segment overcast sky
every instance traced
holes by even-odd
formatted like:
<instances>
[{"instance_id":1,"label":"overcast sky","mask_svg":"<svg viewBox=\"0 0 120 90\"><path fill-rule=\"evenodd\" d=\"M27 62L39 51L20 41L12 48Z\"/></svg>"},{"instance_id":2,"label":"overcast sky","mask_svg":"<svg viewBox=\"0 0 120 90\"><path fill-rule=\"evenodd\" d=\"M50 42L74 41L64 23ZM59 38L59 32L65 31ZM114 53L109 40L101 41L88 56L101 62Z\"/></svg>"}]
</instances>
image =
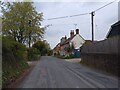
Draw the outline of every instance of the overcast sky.
<instances>
[{"instance_id":1,"label":"overcast sky","mask_svg":"<svg viewBox=\"0 0 120 90\"><path fill-rule=\"evenodd\" d=\"M69 16L77 14L88 13L89 13L92 11L97 9L102 6L110 2L35 2L34 5L35 6L37 11L39 12L43 12L44 18L45 19L42 23L42 26L48 25L52 24L53 25L48 28L47 29L45 34L44 37L50 44L51 48L55 47L56 44L60 42L61 37L65 36L65 34L68 38L70 35L70 31L75 29L75 25L73 24L77 24L76 28L79 28L80 30L80 35L86 40L91 40L91 18L90 14L69 18L56 19L52 20L48 20L46 19L52 18L65 16ZM95 15L94 21L95 21L94 27L95 29L95 40L101 40L105 39L106 35L107 34L109 30L111 25L118 21L118 4L119 3L115 2L110 5L96 12Z\"/></svg>"}]
</instances>

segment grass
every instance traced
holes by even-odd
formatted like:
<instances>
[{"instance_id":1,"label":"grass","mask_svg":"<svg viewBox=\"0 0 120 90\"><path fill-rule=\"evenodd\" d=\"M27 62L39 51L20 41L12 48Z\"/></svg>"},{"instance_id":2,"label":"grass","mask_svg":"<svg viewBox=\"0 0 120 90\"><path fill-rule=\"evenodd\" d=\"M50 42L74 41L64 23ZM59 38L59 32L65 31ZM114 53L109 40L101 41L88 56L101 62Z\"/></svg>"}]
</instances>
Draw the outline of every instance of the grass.
<instances>
[{"instance_id":1,"label":"grass","mask_svg":"<svg viewBox=\"0 0 120 90\"><path fill-rule=\"evenodd\" d=\"M3 63L2 66L3 66L2 75L2 83L3 87L6 87L9 83L14 82L17 77L24 71L24 69L28 68L28 64L26 62L22 61L17 61L19 62L14 62L10 63L6 62L8 63Z\"/></svg>"},{"instance_id":2,"label":"grass","mask_svg":"<svg viewBox=\"0 0 120 90\"><path fill-rule=\"evenodd\" d=\"M67 56L62 59L71 59L75 58L79 58L81 57L71 56Z\"/></svg>"},{"instance_id":3,"label":"grass","mask_svg":"<svg viewBox=\"0 0 120 90\"><path fill-rule=\"evenodd\" d=\"M22 72L27 68L28 68L28 64L27 63L23 61L19 61L18 63L14 62L13 63L13 64L8 63L4 63L3 66L2 77L2 81L3 87L7 87L7 85L11 83L12 81L13 83L18 76L19 78L19 74L20 76ZM15 64L16 64L16 65L15 66ZM14 65L14 66L13 67L13 65Z\"/></svg>"},{"instance_id":4,"label":"grass","mask_svg":"<svg viewBox=\"0 0 120 90\"><path fill-rule=\"evenodd\" d=\"M62 56L58 55L60 56L54 56L61 59L71 59L76 58L80 58L80 55L79 57L73 56Z\"/></svg>"}]
</instances>

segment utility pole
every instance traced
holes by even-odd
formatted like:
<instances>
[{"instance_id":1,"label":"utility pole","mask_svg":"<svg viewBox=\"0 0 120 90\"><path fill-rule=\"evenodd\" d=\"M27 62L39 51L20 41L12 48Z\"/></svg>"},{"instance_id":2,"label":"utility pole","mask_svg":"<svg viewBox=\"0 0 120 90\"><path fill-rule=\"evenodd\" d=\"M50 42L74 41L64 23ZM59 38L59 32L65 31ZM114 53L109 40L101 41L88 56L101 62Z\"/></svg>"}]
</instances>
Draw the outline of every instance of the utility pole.
<instances>
[{"instance_id":1,"label":"utility pole","mask_svg":"<svg viewBox=\"0 0 120 90\"><path fill-rule=\"evenodd\" d=\"M92 43L94 40L94 18L95 12L93 12L95 11L91 12L91 18L92 30Z\"/></svg>"}]
</instances>

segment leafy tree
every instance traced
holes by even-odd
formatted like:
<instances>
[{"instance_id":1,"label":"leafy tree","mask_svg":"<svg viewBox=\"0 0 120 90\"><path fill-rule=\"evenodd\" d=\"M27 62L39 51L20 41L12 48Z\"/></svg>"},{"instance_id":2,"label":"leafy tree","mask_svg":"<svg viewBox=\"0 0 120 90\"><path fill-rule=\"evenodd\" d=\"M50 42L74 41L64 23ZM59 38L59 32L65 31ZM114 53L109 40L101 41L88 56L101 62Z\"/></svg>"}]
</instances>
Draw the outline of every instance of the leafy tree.
<instances>
[{"instance_id":1,"label":"leafy tree","mask_svg":"<svg viewBox=\"0 0 120 90\"><path fill-rule=\"evenodd\" d=\"M33 47L27 49L28 59L29 61L38 60L39 59L39 55L37 54L39 54L39 50Z\"/></svg>"},{"instance_id":2,"label":"leafy tree","mask_svg":"<svg viewBox=\"0 0 120 90\"><path fill-rule=\"evenodd\" d=\"M70 44L69 47L68 46L65 50L70 54L72 54L73 50L74 50L74 46L72 42L71 46Z\"/></svg>"},{"instance_id":3,"label":"leafy tree","mask_svg":"<svg viewBox=\"0 0 120 90\"><path fill-rule=\"evenodd\" d=\"M48 53L49 56L53 54L53 51L51 50L49 50ZM57 54L60 55L59 51Z\"/></svg>"},{"instance_id":4,"label":"leafy tree","mask_svg":"<svg viewBox=\"0 0 120 90\"><path fill-rule=\"evenodd\" d=\"M51 55L52 52L49 45L45 40L43 41L39 41L41 40L37 41L37 42L33 44L33 47L38 49L40 54L43 55Z\"/></svg>"},{"instance_id":5,"label":"leafy tree","mask_svg":"<svg viewBox=\"0 0 120 90\"><path fill-rule=\"evenodd\" d=\"M44 19L42 18L43 14L42 13L38 13L35 9L35 7L33 7L33 3L31 2L14 2L10 3L6 3L6 8L2 8L3 17L2 15L3 23L2 21L3 28L2 26L3 35L11 36L17 41L21 43L28 44L30 48L30 44L38 40L43 37L44 31L45 30L40 28L41 23L40 22Z\"/></svg>"}]
</instances>

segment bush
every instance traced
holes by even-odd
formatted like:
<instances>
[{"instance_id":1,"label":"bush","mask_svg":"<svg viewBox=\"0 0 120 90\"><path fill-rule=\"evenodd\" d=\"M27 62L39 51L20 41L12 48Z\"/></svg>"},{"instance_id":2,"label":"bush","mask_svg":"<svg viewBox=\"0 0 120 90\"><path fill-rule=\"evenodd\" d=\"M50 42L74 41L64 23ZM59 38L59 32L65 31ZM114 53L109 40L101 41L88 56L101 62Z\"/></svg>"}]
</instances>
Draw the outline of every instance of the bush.
<instances>
[{"instance_id":1,"label":"bush","mask_svg":"<svg viewBox=\"0 0 120 90\"><path fill-rule=\"evenodd\" d=\"M15 80L15 78L17 78L22 72L22 71L28 67L28 65L24 57L24 54L26 50L26 47L22 44L15 41L14 40L13 38L9 37L3 37L2 40L2 81L3 87L7 87L5 86Z\"/></svg>"},{"instance_id":2,"label":"bush","mask_svg":"<svg viewBox=\"0 0 120 90\"><path fill-rule=\"evenodd\" d=\"M76 58L78 57L72 56L67 56L65 57L63 58L65 59L69 59Z\"/></svg>"},{"instance_id":3,"label":"bush","mask_svg":"<svg viewBox=\"0 0 120 90\"><path fill-rule=\"evenodd\" d=\"M9 60L8 57L6 57L8 54L9 58L12 58L13 60L16 59L16 60L23 60L24 58L23 58L23 55L26 49L25 45L21 44L21 43L14 41L14 39L10 37L4 37L2 38L2 42L4 42L2 43L3 60ZM11 56L9 56L9 54L11 54ZM5 58L4 58L5 55ZM7 59L6 59L7 58Z\"/></svg>"},{"instance_id":4,"label":"bush","mask_svg":"<svg viewBox=\"0 0 120 90\"><path fill-rule=\"evenodd\" d=\"M28 48L27 50L28 54L28 59L29 61L38 60L39 56L39 50L33 47L32 48Z\"/></svg>"},{"instance_id":5,"label":"bush","mask_svg":"<svg viewBox=\"0 0 120 90\"><path fill-rule=\"evenodd\" d=\"M50 48L49 44L47 42L43 41L38 41L34 43L32 47L37 49L39 52L40 55L41 53L41 56L48 55L52 55L52 50Z\"/></svg>"}]
</instances>

